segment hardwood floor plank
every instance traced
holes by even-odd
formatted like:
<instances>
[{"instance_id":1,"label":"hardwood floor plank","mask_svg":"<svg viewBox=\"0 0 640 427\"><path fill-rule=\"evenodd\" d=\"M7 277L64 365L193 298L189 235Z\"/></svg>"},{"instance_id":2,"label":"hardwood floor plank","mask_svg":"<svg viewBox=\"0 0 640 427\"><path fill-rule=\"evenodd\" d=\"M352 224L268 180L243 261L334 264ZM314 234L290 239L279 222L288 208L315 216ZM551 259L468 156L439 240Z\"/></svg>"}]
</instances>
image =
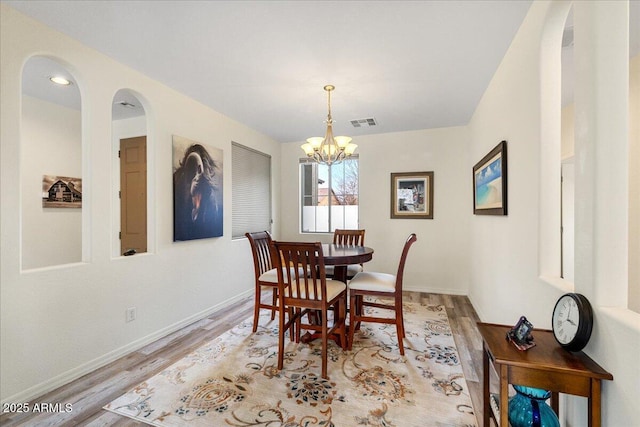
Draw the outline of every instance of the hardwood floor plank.
<instances>
[{"instance_id":1,"label":"hardwood floor plank","mask_svg":"<svg viewBox=\"0 0 640 427\"><path fill-rule=\"evenodd\" d=\"M97 413L92 417L86 420L84 420L83 425L86 427L135 427L146 426L147 424L127 418L122 417L114 413L107 411L102 411Z\"/></svg>"},{"instance_id":2,"label":"hardwood floor plank","mask_svg":"<svg viewBox=\"0 0 640 427\"><path fill-rule=\"evenodd\" d=\"M202 345L218 336L252 315L254 297L247 297L207 317L181 329L53 391L33 400L32 405L36 402L69 403L73 404L73 411L64 413L20 414L1 414L0 423L3 427L24 426L44 426L139 427L146 424L103 410L103 406L120 396L142 381L155 375ZM478 422L481 426L482 414L482 343L476 324L479 319L467 296L405 292L405 300L425 304L445 306L447 312Z\"/></svg>"}]
</instances>

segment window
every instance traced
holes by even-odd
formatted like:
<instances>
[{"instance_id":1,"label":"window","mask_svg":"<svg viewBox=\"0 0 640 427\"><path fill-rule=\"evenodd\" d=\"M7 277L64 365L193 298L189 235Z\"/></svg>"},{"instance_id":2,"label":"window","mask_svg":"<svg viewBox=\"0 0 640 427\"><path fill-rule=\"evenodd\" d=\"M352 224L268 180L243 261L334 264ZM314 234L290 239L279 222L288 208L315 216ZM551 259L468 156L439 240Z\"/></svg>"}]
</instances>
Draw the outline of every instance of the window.
<instances>
[{"instance_id":1,"label":"window","mask_svg":"<svg viewBox=\"0 0 640 427\"><path fill-rule=\"evenodd\" d=\"M328 166L310 162L306 159L302 159L300 164L301 212L301 232L320 232L331 233L337 228L358 229L358 156L353 156L336 165Z\"/></svg>"},{"instance_id":2,"label":"window","mask_svg":"<svg viewBox=\"0 0 640 427\"><path fill-rule=\"evenodd\" d=\"M271 231L271 156L233 142L232 147L232 238L243 238L246 232Z\"/></svg>"}]
</instances>

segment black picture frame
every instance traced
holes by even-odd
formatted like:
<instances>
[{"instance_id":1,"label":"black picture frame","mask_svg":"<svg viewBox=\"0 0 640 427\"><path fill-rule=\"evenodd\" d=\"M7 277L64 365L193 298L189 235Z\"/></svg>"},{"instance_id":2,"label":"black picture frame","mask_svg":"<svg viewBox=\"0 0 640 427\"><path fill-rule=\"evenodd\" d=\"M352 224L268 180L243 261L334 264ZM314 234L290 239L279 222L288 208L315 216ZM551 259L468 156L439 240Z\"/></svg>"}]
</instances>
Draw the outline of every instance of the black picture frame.
<instances>
[{"instance_id":1,"label":"black picture frame","mask_svg":"<svg viewBox=\"0 0 640 427\"><path fill-rule=\"evenodd\" d=\"M507 147L507 141L503 140L478 162L474 165L472 178L473 188L473 213L476 215L507 215L508 198Z\"/></svg>"},{"instance_id":2,"label":"black picture frame","mask_svg":"<svg viewBox=\"0 0 640 427\"><path fill-rule=\"evenodd\" d=\"M533 325L527 320L525 316L521 316L516 324L509 332L509 337L518 344L522 344L521 345L529 343L532 339L531 333L533 329Z\"/></svg>"}]
</instances>

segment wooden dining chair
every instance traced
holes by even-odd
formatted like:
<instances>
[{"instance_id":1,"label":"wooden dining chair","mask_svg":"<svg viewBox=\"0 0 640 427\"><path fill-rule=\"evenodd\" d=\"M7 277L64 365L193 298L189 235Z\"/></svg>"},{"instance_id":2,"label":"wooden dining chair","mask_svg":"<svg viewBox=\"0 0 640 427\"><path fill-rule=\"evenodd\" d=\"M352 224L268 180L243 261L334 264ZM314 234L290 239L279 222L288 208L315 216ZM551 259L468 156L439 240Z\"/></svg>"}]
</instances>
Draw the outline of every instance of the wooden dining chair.
<instances>
[{"instance_id":1,"label":"wooden dining chair","mask_svg":"<svg viewBox=\"0 0 640 427\"><path fill-rule=\"evenodd\" d=\"M327 358L329 337L337 334L340 344L345 349L347 345L346 334L346 286L343 282L327 279L324 264L322 247L321 243L299 242L283 242L273 241L274 255L278 277L279 325L278 369L283 369L284 357L284 338L287 330L293 329L295 333L295 341L299 343L301 328L321 333L322 345L322 378L327 379ZM310 313L319 315L308 316L308 319L317 319L316 322L302 323L303 318ZM298 265L298 269L286 268L279 268L288 265ZM330 309L332 309L332 325L329 326ZM286 321L284 313L292 313Z\"/></svg>"},{"instance_id":2,"label":"wooden dining chair","mask_svg":"<svg viewBox=\"0 0 640 427\"><path fill-rule=\"evenodd\" d=\"M357 246L364 246L365 229L334 229L333 242L335 244ZM353 264L347 266L347 280L351 279L359 272L363 271L363 264ZM334 266L330 265L325 267L327 276L333 278L334 274Z\"/></svg>"},{"instance_id":3,"label":"wooden dining chair","mask_svg":"<svg viewBox=\"0 0 640 427\"><path fill-rule=\"evenodd\" d=\"M390 324L395 324L397 333L400 354L404 355L403 339L405 335L402 301L403 274L408 252L411 246L417 239L416 234L412 233L405 242L396 275L377 272L359 272L348 284L350 298L349 349L352 348L355 330L359 328L360 322L370 322ZM394 311L394 317L378 317L365 313L364 307L372 307ZM368 300L364 297L392 299L392 303Z\"/></svg>"},{"instance_id":4,"label":"wooden dining chair","mask_svg":"<svg viewBox=\"0 0 640 427\"><path fill-rule=\"evenodd\" d=\"M272 246L271 248L272 237L268 231L261 231L263 232L245 233L245 234L251 246L254 263L255 289L255 296L253 326L253 333L257 330L260 309L267 309L271 310L271 320L273 320L277 311L278 276L275 265L272 260ZM262 301L262 291L272 291L271 304Z\"/></svg>"}]
</instances>

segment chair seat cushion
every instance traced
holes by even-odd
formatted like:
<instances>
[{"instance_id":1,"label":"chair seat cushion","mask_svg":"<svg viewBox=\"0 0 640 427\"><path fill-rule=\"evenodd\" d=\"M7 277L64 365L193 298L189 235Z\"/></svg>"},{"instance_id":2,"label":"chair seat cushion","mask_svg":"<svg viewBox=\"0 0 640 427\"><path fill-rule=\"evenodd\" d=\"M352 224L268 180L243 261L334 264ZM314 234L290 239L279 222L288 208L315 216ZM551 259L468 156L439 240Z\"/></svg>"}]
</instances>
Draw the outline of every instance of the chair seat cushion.
<instances>
[{"instance_id":1,"label":"chair seat cushion","mask_svg":"<svg viewBox=\"0 0 640 427\"><path fill-rule=\"evenodd\" d=\"M364 290L382 292L394 293L396 284L396 276L391 274L375 272L360 272L354 276L354 278L349 282L348 289L359 290Z\"/></svg>"},{"instance_id":2,"label":"chair seat cushion","mask_svg":"<svg viewBox=\"0 0 640 427\"><path fill-rule=\"evenodd\" d=\"M258 280L261 282L264 282L278 284L278 276L277 269L275 268L265 272L261 274ZM298 274L303 277L306 275L306 271L302 267L298 267ZM291 276L295 275L295 271L294 267L289 267L291 272ZM286 271L283 267L283 272L286 277Z\"/></svg>"},{"instance_id":3,"label":"chair seat cushion","mask_svg":"<svg viewBox=\"0 0 640 427\"><path fill-rule=\"evenodd\" d=\"M358 273L363 271L363 267L359 264L350 264L352 265L347 265L347 275L348 277L352 277L356 275ZM325 267L325 269L327 277L335 275L334 274L334 267L333 265L329 265Z\"/></svg>"},{"instance_id":4,"label":"chair seat cushion","mask_svg":"<svg viewBox=\"0 0 640 427\"><path fill-rule=\"evenodd\" d=\"M329 301L336 297L342 292L346 290L346 285L341 281L326 279L327 295L327 300ZM292 287L293 294L292 295L293 298L298 298L297 293L294 284ZM305 289L301 287L301 293L304 298L305 296ZM315 299L315 295L312 294L308 297L311 299ZM310 290L313 291L313 289Z\"/></svg>"}]
</instances>

